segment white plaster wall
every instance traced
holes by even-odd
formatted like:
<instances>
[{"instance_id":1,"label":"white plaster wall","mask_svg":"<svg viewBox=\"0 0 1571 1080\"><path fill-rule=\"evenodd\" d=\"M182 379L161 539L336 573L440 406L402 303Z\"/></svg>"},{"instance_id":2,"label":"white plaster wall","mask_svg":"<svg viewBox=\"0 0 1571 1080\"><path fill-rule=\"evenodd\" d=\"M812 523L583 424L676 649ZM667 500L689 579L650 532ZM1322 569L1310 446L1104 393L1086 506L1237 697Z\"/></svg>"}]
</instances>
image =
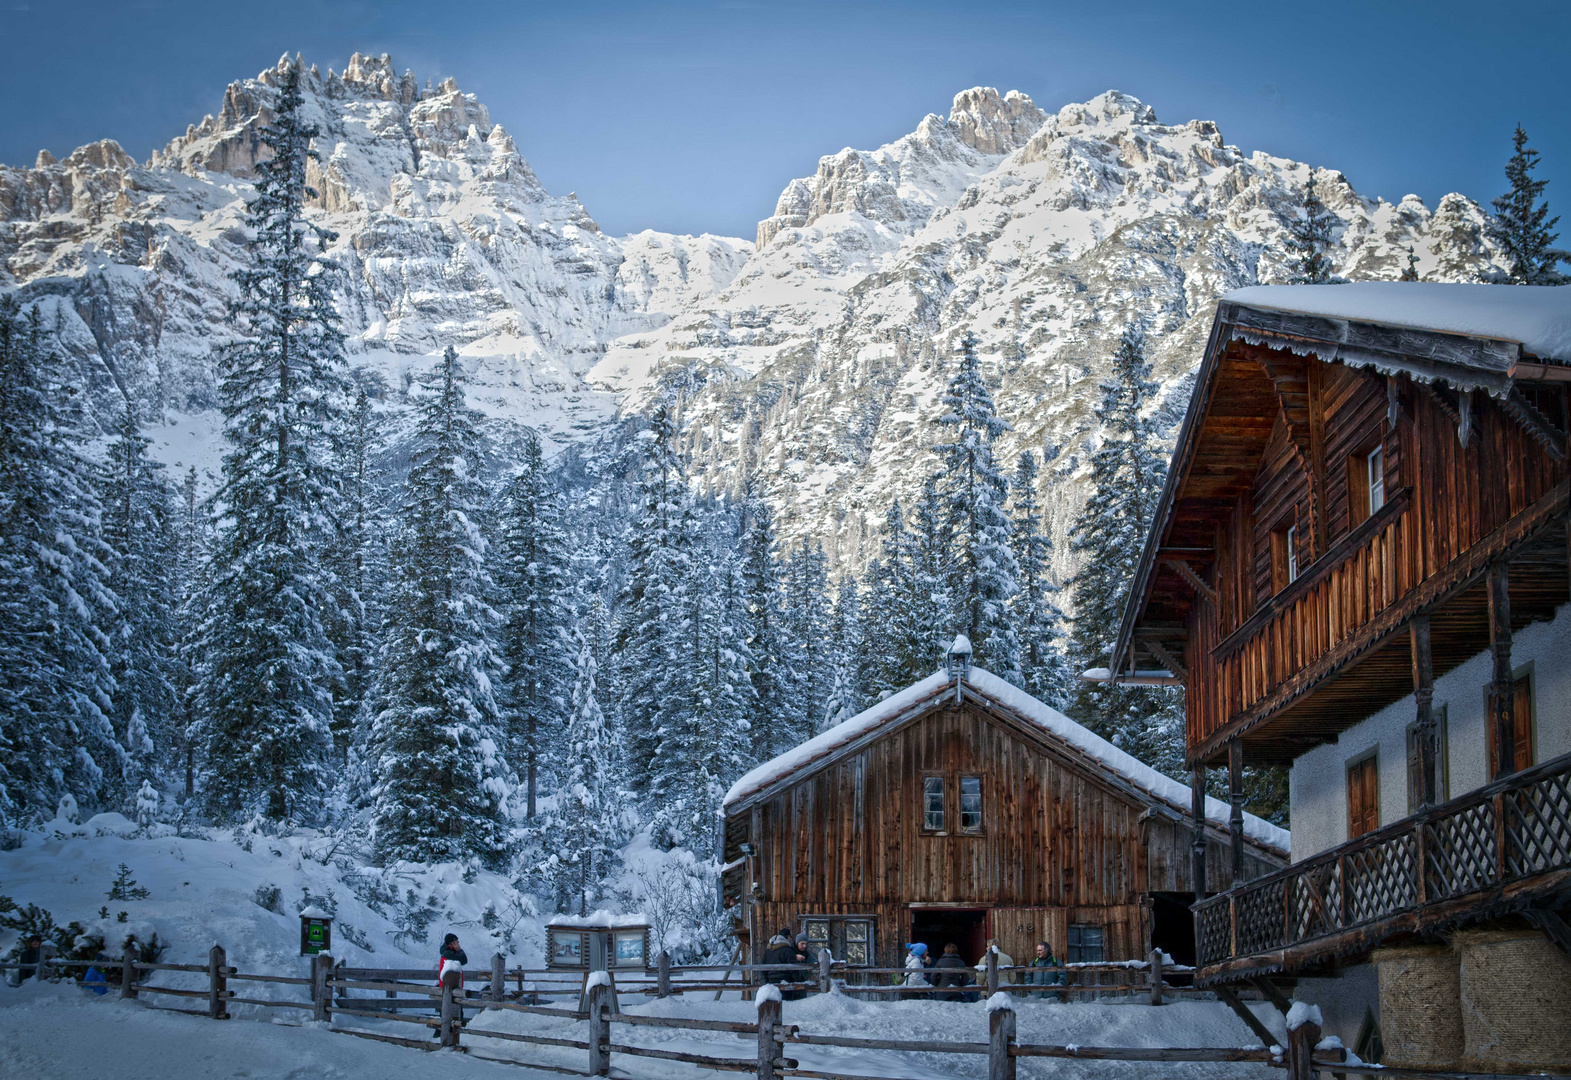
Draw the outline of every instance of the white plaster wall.
<instances>
[{"instance_id":1,"label":"white plaster wall","mask_svg":"<svg viewBox=\"0 0 1571 1080\"><path fill-rule=\"evenodd\" d=\"M1347 765L1374 749L1378 752L1380 816L1382 826L1407 816L1406 730L1415 717L1415 700L1410 696L1350 727L1335 741L1310 750L1295 761L1290 772L1292 855L1296 862L1347 841ZM1551 622L1534 623L1514 636L1512 665L1519 670L1531 664L1534 696L1534 762L1540 762L1571 752L1571 605L1562 605ZM1447 707L1447 734L1444 756L1451 798L1487 783L1486 689L1492 673L1491 659L1485 650L1435 681L1434 705Z\"/></svg>"}]
</instances>

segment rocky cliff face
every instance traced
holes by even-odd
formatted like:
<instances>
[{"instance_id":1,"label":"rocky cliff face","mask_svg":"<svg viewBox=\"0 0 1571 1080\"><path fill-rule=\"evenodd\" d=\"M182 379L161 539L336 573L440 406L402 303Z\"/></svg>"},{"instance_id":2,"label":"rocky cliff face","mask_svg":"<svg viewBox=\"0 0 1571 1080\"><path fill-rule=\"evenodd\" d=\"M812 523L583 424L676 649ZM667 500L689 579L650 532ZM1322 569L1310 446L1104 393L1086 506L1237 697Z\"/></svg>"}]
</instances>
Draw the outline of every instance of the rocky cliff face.
<instances>
[{"instance_id":1,"label":"rocky cliff face","mask_svg":"<svg viewBox=\"0 0 1571 1080\"><path fill-rule=\"evenodd\" d=\"M1286 280L1285 227L1301 207L1309 166L1228 146L1212 122L1161 125L1149 107L1116 91L1045 115L1024 95L981 88L959 94L947 119L929 115L912 134L873 152L846 150L821 160L817 174L788 184L773 216L760 224L756 249L731 284L696 300L660 329L613 342L590 376L635 407L661 385L682 389L689 450L709 484L734 489L752 478L780 509L778 520L787 538L821 538L833 560L864 561L891 496L912 491L932 464L933 421L954 343L967 330L976 333L1001 412L1013 425L1004 454L1035 447L1049 458L1047 503L1060 574L1071 569L1065 532L1083 498L1088 454L1100 436L1095 410L1110 353L1125 326L1144 327L1171 421L1181 413L1219 293L1238 286ZM1494 266L1477 204L1448 195L1433 212L1412 195L1395 205L1362 197L1336 172L1316 168L1317 188L1338 220L1336 264L1349 279L1395 279L1413 247L1420 271L1432 280L1474 280Z\"/></svg>"},{"instance_id":2,"label":"rocky cliff face","mask_svg":"<svg viewBox=\"0 0 1571 1080\"><path fill-rule=\"evenodd\" d=\"M789 182L753 245L723 237L605 236L576 198L547 194L508 133L452 81L431 87L381 57L354 56L342 74L311 68L304 82L310 116L320 127L313 213L341 236L332 251L347 271L342 311L356 373L395 411L416 370L451 342L472 370L471 400L502 424L531 424L557 442L594 436L664 392L679 399L687 446L700 481L719 491L755 485L773 501L786 539L821 538L835 562L861 563L890 497L914 489L931 463L932 421L956 338L975 331L1003 414L1013 425L1004 453L1031 446L1047 454L1048 508L1062 572L1070 568L1064 533L1083 496L1087 454L1100 436L1094 409L1113 343L1128 324L1144 326L1176 421L1219 294L1231 287L1284 280L1284 228L1300 207L1308 166L1229 146L1211 122L1163 125L1143 103L1115 91L1048 115L1023 94L978 88L959 93L947 118L930 114L908 135L874 151L845 150L822 159L814 175ZM211 465L217 452L213 350L227 338L223 304L245 236L239 226L280 66L229 87L221 108L139 165L109 140L24 168L0 167L0 286L30 297L102 411L130 400L152 421L166 460ZM1411 195L1396 205L1361 197L1338 172L1316 169L1318 189L1337 218L1337 268L1350 279L1396 278L1411 245L1430 280L1474 280L1495 266L1476 203L1451 194L1432 211Z\"/></svg>"}]
</instances>

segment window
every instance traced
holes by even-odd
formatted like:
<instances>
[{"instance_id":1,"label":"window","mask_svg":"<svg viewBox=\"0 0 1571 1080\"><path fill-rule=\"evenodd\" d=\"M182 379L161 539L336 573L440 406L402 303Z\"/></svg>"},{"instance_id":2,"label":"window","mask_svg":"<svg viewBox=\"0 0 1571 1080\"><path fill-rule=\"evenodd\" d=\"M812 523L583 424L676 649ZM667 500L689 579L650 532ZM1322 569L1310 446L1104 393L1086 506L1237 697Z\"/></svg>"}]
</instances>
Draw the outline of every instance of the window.
<instances>
[{"instance_id":1,"label":"window","mask_svg":"<svg viewBox=\"0 0 1571 1080\"><path fill-rule=\"evenodd\" d=\"M982 778L978 776L962 776L959 783L960 789L960 829L964 832L981 832L983 825L982 798Z\"/></svg>"},{"instance_id":2,"label":"window","mask_svg":"<svg viewBox=\"0 0 1571 1080\"><path fill-rule=\"evenodd\" d=\"M1287 529L1285 540L1286 546L1286 579L1288 583L1294 582L1299 575L1297 541L1297 525L1294 524Z\"/></svg>"},{"instance_id":3,"label":"window","mask_svg":"<svg viewBox=\"0 0 1571 1080\"><path fill-rule=\"evenodd\" d=\"M1500 758L1495 727L1488 705L1488 692L1486 687L1486 720L1488 755L1492 779L1528 768L1534 763L1533 746L1533 692L1531 667L1517 671L1513 684L1513 731L1509 754L1511 763L1509 768L1501 769L1498 764Z\"/></svg>"},{"instance_id":4,"label":"window","mask_svg":"<svg viewBox=\"0 0 1571 1080\"><path fill-rule=\"evenodd\" d=\"M851 966L871 966L875 957L873 919L868 917L809 917L802 918L802 926L810 947L816 951L828 949L831 956Z\"/></svg>"},{"instance_id":5,"label":"window","mask_svg":"<svg viewBox=\"0 0 1571 1080\"><path fill-rule=\"evenodd\" d=\"M1091 963L1105 961L1104 931L1101 926L1082 924L1068 926L1067 954L1066 963L1084 962Z\"/></svg>"},{"instance_id":6,"label":"window","mask_svg":"<svg viewBox=\"0 0 1571 1080\"><path fill-rule=\"evenodd\" d=\"M1366 456L1367 498L1368 512L1371 516L1383 507L1385 500L1385 489L1383 451L1382 446L1377 446Z\"/></svg>"},{"instance_id":7,"label":"window","mask_svg":"<svg viewBox=\"0 0 1571 1080\"><path fill-rule=\"evenodd\" d=\"M1439 803L1448 800L1447 749L1448 745L1447 722L1447 706L1441 705L1433 707L1436 747L1435 780L1436 785L1435 802ZM1408 813L1416 812L1420 808L1422 799L1420 765L1416 723L1407 728L1408 794Z\"/></svg>"},{"instance_id":8,"label":"window","mask_svg":"<svg viewBox=\"0 0 1571 1080\"><path fill-rule=\"evenodd\" d=\"M942 832L945 827L944 781L942 776L929 775L923 778L923 831Z\"/></svg>"},{"instance_id":9,"label":"window","mask_svg":"<svg viewBox=\"0 0 1571 1080\"><path fill-rule=\"evenodd\" d=\"M1296 522L1285 523L1272 531L1270 538L1272 592L1279 592L1287 587L1299 575L1298 547L1298 530Z\"/></svg>"},{"instance_id":10,"label":"window","mask_svg":"<svg viewBox=\"0 0 1571 1080\"><path fill-rule=\"evenodd\" d=\"M1348 805L1348 839L1352 840L1379 827L1378 790L1378 756L1371 754L1349 765L1347 775Z\"/></svg>"}]
</instances>

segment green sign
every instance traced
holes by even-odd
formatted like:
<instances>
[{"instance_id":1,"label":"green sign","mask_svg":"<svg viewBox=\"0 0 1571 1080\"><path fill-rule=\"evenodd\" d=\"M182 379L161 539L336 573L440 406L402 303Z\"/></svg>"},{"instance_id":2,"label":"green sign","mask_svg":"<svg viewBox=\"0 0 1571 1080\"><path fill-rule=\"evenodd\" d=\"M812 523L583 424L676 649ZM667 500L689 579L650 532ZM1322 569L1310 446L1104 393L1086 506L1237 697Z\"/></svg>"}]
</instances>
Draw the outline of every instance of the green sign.
<instances>
[{"instance_id":1,"label":"green sign","mask_svg":"<svg viewBox=\"0 0 1571 1080\"><path fill-rule=\"evenodd\" d=\"M301 916L301 956L313 956L331 949L331 919L319 918Z\"/></svg>"}]
</instances>

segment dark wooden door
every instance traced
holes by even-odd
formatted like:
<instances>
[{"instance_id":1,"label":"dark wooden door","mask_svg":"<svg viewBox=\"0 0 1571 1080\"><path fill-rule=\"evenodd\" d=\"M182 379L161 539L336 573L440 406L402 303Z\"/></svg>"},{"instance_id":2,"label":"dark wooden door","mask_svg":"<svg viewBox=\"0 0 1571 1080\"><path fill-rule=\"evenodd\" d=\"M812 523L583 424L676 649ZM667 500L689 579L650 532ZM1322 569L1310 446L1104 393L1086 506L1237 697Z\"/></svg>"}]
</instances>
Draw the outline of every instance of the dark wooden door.
<instances>
[{"instance_id":1,"label":"dark wooden door","mask_svg":"<svg viewBox=\"0 0 1571 1080\"><path fill-rule=\"evenodd\" d=\"M1378 788L1378 757L1371 756L1349 766L1347 779L1349 816L1348 836L1350 840L1379 827Z\"/></svg>"},{"instance_id":2,"label":"dark wooden door","mask_svg":"<svg viewBox=\"0 0 1571 1080\"><path fill-rule=\"evenodd\" d=\"M1495 766L1500 759L1500 750L1494 723L1487 723L1491 776L1499 776L1525 769L1533 765L1532 728L1532 707L1533 701L1531 675L1515 680L1513 687L1513 726L1511 746L1507 749L1511 760L1511 767L1503 771Z\"/></svg>"}]
</instances>

